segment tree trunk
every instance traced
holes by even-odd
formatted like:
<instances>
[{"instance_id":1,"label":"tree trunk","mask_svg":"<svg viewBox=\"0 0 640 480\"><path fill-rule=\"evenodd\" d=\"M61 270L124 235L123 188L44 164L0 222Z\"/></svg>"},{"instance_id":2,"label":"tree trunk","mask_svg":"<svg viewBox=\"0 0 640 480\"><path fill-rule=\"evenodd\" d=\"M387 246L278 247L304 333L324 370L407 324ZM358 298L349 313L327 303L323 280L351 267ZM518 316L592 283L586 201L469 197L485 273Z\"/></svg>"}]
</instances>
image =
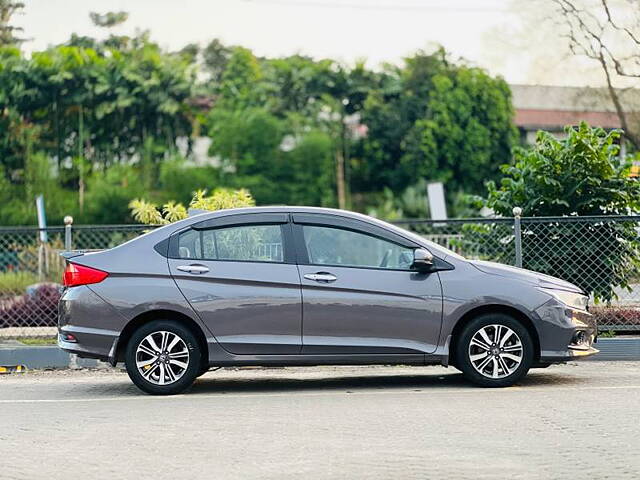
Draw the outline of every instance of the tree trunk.
<instances>
[{"instance_id":1,"label":"tree trunk","mask_svg":"<svg viewBox=\"0 0 640 480\"><path fill-rule=\"evenodd\" d=\"M345 178L344 157L342 148L338 148L336 152L336 182L337 188L338 206L341 210L346 208L346 199Z\"/></svg>"},{"instance_id":2,"label":"tree trunk","mask_svg":"<svg viewBox=\"0 0 640 480\"><path fill-rule=\"evenodd\" d=\"M640 136L630 130L628 123L627 118L619 98L616 90L613 85L611 77L606 60L602 51L600 51L599 60L604 72L610 97L613 103L623 131L623 137L629 140L637 150L640 146Z\"/></svg>"},{"instance_id":3,"label":"tree trunk","mask_svg":"<svg viewBox=\"0 0 640 480\"><path fill-rule=\"evenodd\" d=\"M84 209L85 184L84 179L84 158L83 154L84 150L84 130L83 107L84 106L80 105L79 112L79 123L78 156L79 180L78 196L79 204L79 210L81 214Z\"/></svg>"}]
</instances>

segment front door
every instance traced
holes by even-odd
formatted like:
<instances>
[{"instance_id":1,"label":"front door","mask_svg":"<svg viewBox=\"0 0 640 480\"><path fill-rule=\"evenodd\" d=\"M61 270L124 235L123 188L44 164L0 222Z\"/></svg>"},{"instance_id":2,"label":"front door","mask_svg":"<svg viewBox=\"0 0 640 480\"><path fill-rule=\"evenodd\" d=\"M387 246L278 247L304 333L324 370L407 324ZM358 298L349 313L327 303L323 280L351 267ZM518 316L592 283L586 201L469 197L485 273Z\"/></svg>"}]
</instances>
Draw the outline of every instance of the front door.
<instances>
[{"instance_id":1,"label":"front door","mask_svg":"<svg viewBox=\"0 0 640 480\"><path fill-rule=\"evenodd\" d=\"M232 224L218 228L192 229L181 232L176 239L178 243L174 257L169 259L170 271L183 294L223 348L234 354L295 354L301 351L301 292L298 272L294 261L287 263L285 235L289 224Z\"/></svg>"},{"instance_id":2,"label":"front door","mask_svg":"<svg viewBox=\"0 0 640 480\"><path fill-rule=\"evenodd\" d=\"M366 231L341 227L337 228L326 219L313 225L313 215L299 216L295 227L296 242L298 249L303 251L299 269L302 284L303 306L303 354L337 354L432 353L436 348L441 327L442 305L441 284L437 273L423 274L410 269L413 258L413 246L407 243L402 245Z\"/></svg>"}]
</instances>

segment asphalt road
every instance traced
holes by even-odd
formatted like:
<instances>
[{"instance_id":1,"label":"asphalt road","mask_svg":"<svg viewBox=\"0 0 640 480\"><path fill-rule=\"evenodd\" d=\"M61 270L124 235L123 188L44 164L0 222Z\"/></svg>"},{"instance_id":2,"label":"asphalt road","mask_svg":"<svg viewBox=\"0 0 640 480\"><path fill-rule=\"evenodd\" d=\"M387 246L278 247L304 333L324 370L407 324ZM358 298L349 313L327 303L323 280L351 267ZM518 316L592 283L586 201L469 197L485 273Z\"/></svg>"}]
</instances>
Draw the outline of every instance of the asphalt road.
<instances>
[{"instance_id":1,"label":"asphalt road","mask_svg":"<svg viewBox=\"0 0 640 480\"><path fill-rule=\"evenodd\" d=\"M455 370L436 367L343 367L221 370L204 375L188 394L171 397L150 397L139 393L124 373L112 370L96 371L37 372L0 377L0 479L90 479L281 478L572 478L640 478L640 363L608 362L586 362L533 371L519 386L503 389L481 389L469 386Z\"/></svg>"}]
</instances>

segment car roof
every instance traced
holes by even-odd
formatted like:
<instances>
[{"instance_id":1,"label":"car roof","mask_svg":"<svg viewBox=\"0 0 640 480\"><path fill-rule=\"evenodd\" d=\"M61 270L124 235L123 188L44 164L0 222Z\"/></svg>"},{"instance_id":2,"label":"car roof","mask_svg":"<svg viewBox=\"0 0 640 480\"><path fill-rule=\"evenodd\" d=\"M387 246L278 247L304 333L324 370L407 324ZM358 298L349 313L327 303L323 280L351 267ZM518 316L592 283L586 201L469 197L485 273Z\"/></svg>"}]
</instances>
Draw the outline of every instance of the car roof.
<instances>
[{"instance_id":1,"label":"car roof","mask_svg":"<svg viewBox=\"0 0 640 480\"><path fill-rule=\"evenodd\" d=\"M448 256L455 253L448 249L414 233L384 221L359 213L345 210L321 207L297 206L258 206L254 207L233 208L201 213L189 217L153 230L131 241L142 240L145 236L147 241L158 241L178 231L189 227L194 224L208 220L233 215L259 213L311 213L338 216L361 221L381 227L429 249L432 253L437 254L443 259ZM131 242L126 242L123 247Z\"/></svg>"},{"instance_id":2,"label":"car roof","mask_svg":"<svg viewBox=\"0 0 640 480\"><path fill-rule=\"evenodd\" d=\"M367 219L372 218L356 212L338 209L322 207L296 206L288 206L276 205L274 206L265 206L247 207L226 209L208 212L199 213L188 218L198 218L198 220L202 220L230 215L246 213L266 213L270 212L303 213L320 213L337 215L355 218Z\"/></svg>"},{"instance_id":3,"label":"car roof","mask_svg":"<svg viewBox=\"0 0 640 480\"><path fill-rule=\"evenodd\" d=\"M415 242L428 248L434 253L439 253L442 258L454 253L448 249L426 239L414 233L382 220L356 212L339 209L323 207L297 206L261 206L226 209L210 212L200 213L190 217L182 222L186 222L180 227L185 227L205 220L219 218L230 215L258 213L312 213L339 216L370 223L386 229Z\"/></svg>"}]
</instances>

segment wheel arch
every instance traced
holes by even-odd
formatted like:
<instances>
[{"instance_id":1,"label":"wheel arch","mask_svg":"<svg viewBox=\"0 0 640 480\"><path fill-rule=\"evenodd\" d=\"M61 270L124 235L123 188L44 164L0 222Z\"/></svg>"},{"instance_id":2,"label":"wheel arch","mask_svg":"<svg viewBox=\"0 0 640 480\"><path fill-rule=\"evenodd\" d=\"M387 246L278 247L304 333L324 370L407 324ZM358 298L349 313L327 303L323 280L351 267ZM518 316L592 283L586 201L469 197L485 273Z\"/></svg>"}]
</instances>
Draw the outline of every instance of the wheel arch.
<instances>
[{"instance_id":1,"label":"wheel arch","mask_svg":"<svg viewBox=\"0 0 640 480\"><path fill-rule=\"evenodd\" d=\"M494 313L499 313L507 315L513 318L522 324L527 330L531 336L534 346L534 363L540 358L540 341L538 333L531 319L523 312L511 306L499 304L490 304L477 307L465 313L456 323L451 334L451 341L449 347L449 363L455 366L456 358L455 360L457 342L464 327L475 318L482 315Z\"/></svg>"},{"instance_id":2,"label":"wheel arch","mask_svg":"<svg viewBox=\"0 0 640 480\"><path fill-rule=\"evenodd\" d=\"M205 335L200 326L191 318L183 313L172 310L162 309L148 311L140 314L129 321L122 331L118 339L115 358L118 363L124 361L125 351L130 338L135 331L143 325L155 320L171 320L176 321L184 325L191 330L196 337L203 353L202 360L204 364L208 364L208 346Z\"/></svg>"}]
</instances>

